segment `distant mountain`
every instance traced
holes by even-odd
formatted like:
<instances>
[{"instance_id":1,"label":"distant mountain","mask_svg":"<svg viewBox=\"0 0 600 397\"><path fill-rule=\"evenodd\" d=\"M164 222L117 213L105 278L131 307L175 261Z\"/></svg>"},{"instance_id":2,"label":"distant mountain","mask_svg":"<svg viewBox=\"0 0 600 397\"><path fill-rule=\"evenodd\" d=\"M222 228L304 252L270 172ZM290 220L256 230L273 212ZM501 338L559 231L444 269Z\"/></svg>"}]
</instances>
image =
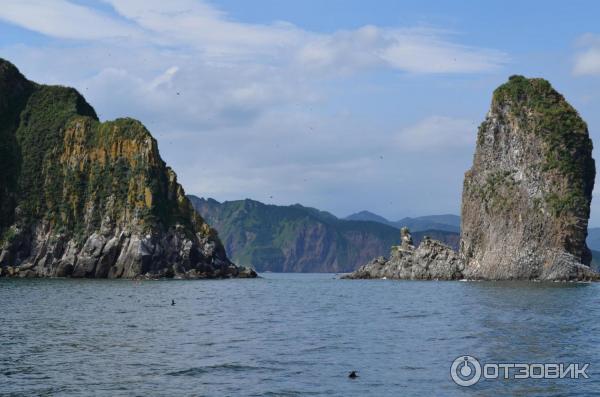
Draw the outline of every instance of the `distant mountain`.
<instances>
[{"instance_id":1,"label":"distant mountain","mask_svg":"<svg viewBox=\"0 0 600 397\"><path fill-rule=\"evenodd\" d=\"M456 215L446 214L442 215L432 215L413 218L407 217L393 223L399 228L406 226L412 231L419 231L431 229L450 231L458 233L460 232L460 217Z\"/></svg>"},{"instance_id":2,"label":"distant mountain","mask_svg":"<svg viewBox=\"0 0 600 397\"><path fill-rule=\"evenodd\" d=\"M592 255L592 261L590 265L593 268L600 271L600 228L588 228L588 236L586 242L591 251Z\"/></svg>"},{"instance_id":3,"label":"distant mountain","mask_svg":"<svg viewBox=\"0 0 600 397\"><path fill-rule=\"evenodd\" d=\"M593 249L590 249L592 254L592 260L590 264L590 267L597 271L600 271L600 251L597 251Z\"/></svg>"},{"instance_id":4,"label":"distant mountain","mask_svg":"<svg viewBox=\"0 0 600 397\"><path fill-rule=\"evenodd\" d=\"M436 230L449 231L459 233L460 231L460 216L449 214L424 216L412 218L408 217L402 219L398 221L391 221L381 216L368 211L362 211L343 218L347 220L364 221L370 221L382 223L396 228L400 228L405 226L409 228L412 232L416 232L428 230Z\"/></svg>"},{"instance_id":5,"label":"distant mountain","mask_svg":"<svg viewBox=\"0 0 600 397\"><path fill-rule=\"evenodd\" d=\"M385 218L369 211L362 211L357 213L356 213L344 218L345 220L364 221L370 221L377 222L385 224L392 224L394 222L391 222Z\"/></svg>"},{"instance_id":6,"label":"distant mountain","mask_svg":"<svg viewBox=\"0 0 600 397\"><path fill-rule=\"evenodd\" d=\"M586 241L588 246L591 250L595 250L600 251L600 228L588 228L588 234L587 239Z\"/></svg>"},{"instance_id":7,"label":"distant mountain","mask_svg":"<svg viewBox=\"0 0 600 397\"><path fill-rule=\"evenodd\" d=\"M365 220L342 220L327 212L297 204L289 206L269 205L249 199L221 203L215 200L188 196L194 207L218 232L227 252L235 263L253 266L259 271L290 272L351 272L374 257L382 255L387 256L391 246L399 244L399 229L382 223ZM412 233L416 244L426 235L443 241L455 248L458 246L459 234L442 230L429 230Z\"/></svg>"}]
</instances>

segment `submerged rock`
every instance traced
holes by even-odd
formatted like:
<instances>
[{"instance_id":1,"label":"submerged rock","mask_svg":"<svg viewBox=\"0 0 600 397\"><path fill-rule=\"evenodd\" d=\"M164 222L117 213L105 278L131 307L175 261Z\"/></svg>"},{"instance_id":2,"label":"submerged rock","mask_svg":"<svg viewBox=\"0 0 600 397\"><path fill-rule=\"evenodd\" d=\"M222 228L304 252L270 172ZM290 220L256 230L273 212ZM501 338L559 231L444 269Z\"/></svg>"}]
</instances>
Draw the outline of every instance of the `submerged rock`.
<instances>
[{"instance_id":1,"label":"submerged rock","mask_svg":"<svg viewBox=\"0 0 600 397\"><path fill-rule=\"evenodd\" d=\"M594 273L587 267L592 257L586 241L590 205L595 176L595 165L587 126L573 107L545 80L512 76L509 81L495 90L490 111L479 129L472 168L465 175L462 202L462 218L460 252L465 261L465 277L481 279L526 279L563 280L587 278Z\"/></svg>"},{"instance_id":2,"label":"submerged rock","mask_svg":"<svg viewBox=\"0 0 600 397\"><path fill-rule=\"evenodd\" d=\"M228 258L216 232L193 209L174 173L160 157L156 141L140 122L129 118L100 123L94 110L76 90L64 87L39 85L28 80L9 62L0 59L0 270L0 275L24 277L80 277L101 278L170 277L193 278L256 276L254 271L237 267Z\"/></svg>"}]
</instances>

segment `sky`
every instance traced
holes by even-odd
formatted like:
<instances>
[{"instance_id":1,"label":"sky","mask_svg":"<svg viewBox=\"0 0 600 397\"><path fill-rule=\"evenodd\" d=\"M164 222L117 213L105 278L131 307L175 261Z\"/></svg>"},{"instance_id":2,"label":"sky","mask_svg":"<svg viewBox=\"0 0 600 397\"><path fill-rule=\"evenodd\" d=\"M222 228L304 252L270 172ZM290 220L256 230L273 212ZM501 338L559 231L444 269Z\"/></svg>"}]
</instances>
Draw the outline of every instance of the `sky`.
<instances>
[{"instance_id":1,"label":"sky","mask_svg":"<svg viewBox=\"0 0 600 397\"><path fill-rule=\"evenodd\" d=\"M600 52L599 3L595 1L464 1L248 0L3 0L0 9L0 56L13 62L28 78L41 83L75 86L93 106L102 121L129 116L141 120L157 139L162 158L173 167L187 193L222 201L249 198L280 205L299 203L344 216L365 209L394 220L407 216L459 213L463 174L471 165L477 129L488 111L493 90L514 74L547 78L584 117L594 141L600 143ZM600 200L593 200L590 226L600 226Z\"/></svg>"}]
</instances>

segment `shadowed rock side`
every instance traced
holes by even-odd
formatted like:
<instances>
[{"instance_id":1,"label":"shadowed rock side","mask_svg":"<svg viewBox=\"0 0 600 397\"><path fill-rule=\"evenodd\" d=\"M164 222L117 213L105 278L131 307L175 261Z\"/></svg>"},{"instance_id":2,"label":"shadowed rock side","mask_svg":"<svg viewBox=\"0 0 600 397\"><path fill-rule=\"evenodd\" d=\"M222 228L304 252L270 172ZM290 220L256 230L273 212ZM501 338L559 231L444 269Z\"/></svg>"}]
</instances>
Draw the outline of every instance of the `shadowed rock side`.
<instances>
[{"instance_id":1,"label":"shadowed rock side","mask_svg":"<svg viewBox=\"0 0 600 397\"><path fill-rule=\"evenodd\" d=\"M159 154L156 141L139 121L123 119L103 123L99 122L94 110L76 90L64 87L39 85L25 79L11 63L0 59L0 275L26 277L49 277L60 276L110 278L161 277L196 278L231 277L252 277L256 274L249 269L239 268L230 262L217 235L193 209L177 181L175 173L165 165Z\"/></svg>"},{"instance_id":2,"label":"shadowed rock side","mask_svg":"<svg viewBox=\"0 0 600 397\"><path fill-rule=\"evenodd\" d=\"M473 166L465 175L462 200L461 253L465 261L465 277L480 279L526 279L563 280L595 277L587 266L592 258L586 243L588 221L595 176L595 165L592 155L592 145L586 125L577 112L546 80L512 76L509 81L495 90L490 111L479 129Z\"/></svg>"},{"instance_id":3,"label":"shadowed rock side","mask_svg":"<svg viewBox=\"0 0 600 397\"><path fill-rule=\"evenodd\" d=\"M490 111L479 129L473 166L465 175L462 202L460 256L443 248L443 244L427 241L414 250L409 246L394 250L389 260L379 258L351 274L348 278L453 279L458 278L499 280L512 279L561 280L597 280L600 276L588 266L592 255L585 243L595 176L595 165L592 155L592 145L586 125L572 106L543 79L527 79L521 76L512 76L508 82L495 90Z\"/></svg>"}]
</instances>

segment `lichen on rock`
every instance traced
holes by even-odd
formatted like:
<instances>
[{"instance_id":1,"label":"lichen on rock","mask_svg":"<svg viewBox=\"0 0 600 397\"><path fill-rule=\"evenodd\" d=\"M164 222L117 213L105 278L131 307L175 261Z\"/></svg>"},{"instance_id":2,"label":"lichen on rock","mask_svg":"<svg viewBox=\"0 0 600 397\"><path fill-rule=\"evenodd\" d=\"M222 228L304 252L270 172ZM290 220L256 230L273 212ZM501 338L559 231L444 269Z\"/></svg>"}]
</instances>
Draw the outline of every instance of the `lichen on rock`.
<instances>
[{"instance_id":1,"label":"lichen on rock","mask_svg":"<svg viewBox=\"0 0 600 397\"><path fill-rule=\"evenodd\" d=\"M549 279L554 280L580 278L582 271L576 270L590 263L591 255L585 243L595 171L591 142L586 125L577 112L546 80L512 76L509 81L495 90L490 111L479 129L472 169L466 172L463 186L461 240L460 252L465 261L465 276L469 278L496 279Z\"/></svg>"},{"instance_id":2,"label":"lichen on rock","mask_svg":"<svg viewBox=\"0 0 600 397\"><path fill-rule=\"evenodd\" d=\"M159 277L197 278L252 276L254 272L236 267L228 258L216 232L193 209L174 173L160 157L157 142L139 121L127 118L104 122L99 121L94 110L76 90L64 87L40 85L29 81L10 63L0 59L0 167L0 250L0 275L24 276L60 276L110 278Z\"/></svg>"}]
</instances>

